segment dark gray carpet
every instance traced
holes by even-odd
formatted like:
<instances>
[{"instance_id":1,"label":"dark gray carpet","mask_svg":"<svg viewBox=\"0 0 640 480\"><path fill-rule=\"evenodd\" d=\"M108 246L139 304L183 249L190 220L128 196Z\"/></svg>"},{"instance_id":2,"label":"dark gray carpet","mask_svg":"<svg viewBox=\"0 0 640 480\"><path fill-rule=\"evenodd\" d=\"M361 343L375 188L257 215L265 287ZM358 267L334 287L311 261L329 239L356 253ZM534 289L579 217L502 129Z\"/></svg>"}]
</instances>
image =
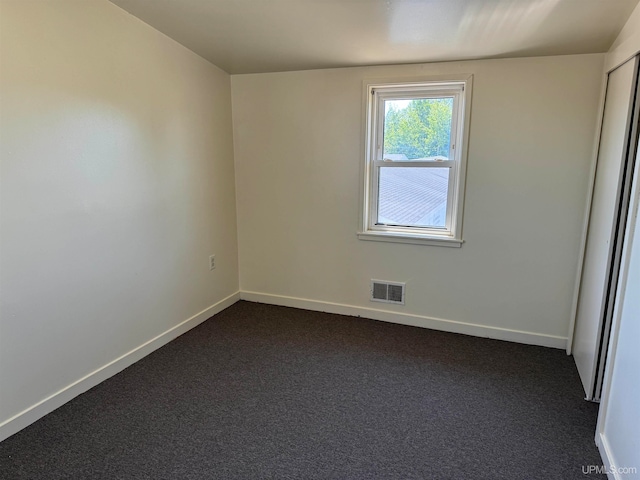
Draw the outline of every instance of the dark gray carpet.
<instances>
[{"instance_id":1,"label":"dark gray carpet","mask_svg":"<svg viewBox=\"0 0 640 480\"><path fill-rule=\"evenodd\" d=\"M244 302L238 303L0 444L0 478L5 479L229 479L562 479L606 478L582 473L582 465L601 464L593 439L598 406L585 401L574 363L563 351L458 335L361 319Z\"/></svg>"}]
</instances>

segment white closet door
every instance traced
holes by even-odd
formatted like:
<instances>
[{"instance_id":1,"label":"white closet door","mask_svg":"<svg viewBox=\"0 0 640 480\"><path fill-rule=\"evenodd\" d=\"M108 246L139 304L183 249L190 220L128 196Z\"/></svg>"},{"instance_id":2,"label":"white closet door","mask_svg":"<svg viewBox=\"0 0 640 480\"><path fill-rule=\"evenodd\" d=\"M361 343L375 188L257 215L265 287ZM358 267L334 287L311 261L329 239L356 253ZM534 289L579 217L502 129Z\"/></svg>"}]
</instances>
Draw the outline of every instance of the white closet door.
<instances>
[{"instance_id":1,"label":"white closet door","mask_svg":"<svg viewBox=\"0 0 640 480\"><path fill-rule=\"evenodd\" d=\"M605 312L604 308L609 286L614 234L617 224L617 218L620 196L621 180L628 154L630 125L637 78L637 57L630 60L609 74L590 216L578 303L576 322L573 343L573 354L588 399L592 400L597 372L596 367L604 325Z\"/></svg>"},{"instance_id":2,"label":"white closet door","mask_svg":"<svg viewBox=\"0 0 640 480\"><path fill-rule=\"evenodd\" d=\"M640 288L640 219L638 215L640 207L640 153L636 158L634 188L631 200L618 293L613 322L609 364L606 374L605 389L603 393L596 432L596 442L601 452L608 451L607 456L617 466L640 466L640 417L637 412L640 401L640 385L638 374L640 370L640 352L638 348L638 339L640 339ZM621 475L617 478L628 480L633 478L640 479L640 471L635 474Z\"/></svg>"}]
</instances>

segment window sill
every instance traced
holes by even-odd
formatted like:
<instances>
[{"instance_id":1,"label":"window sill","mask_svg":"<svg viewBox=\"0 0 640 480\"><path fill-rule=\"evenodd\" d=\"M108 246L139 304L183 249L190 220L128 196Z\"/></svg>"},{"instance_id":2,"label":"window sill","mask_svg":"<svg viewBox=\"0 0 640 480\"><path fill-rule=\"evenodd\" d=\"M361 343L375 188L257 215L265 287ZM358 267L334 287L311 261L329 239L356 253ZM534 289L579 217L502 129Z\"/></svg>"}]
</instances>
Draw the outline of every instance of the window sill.
<instances>
[{"instance_id":1,"label":"window sill","mask_svg":"<svg viewBox=\"0 0 640 480\"><path fill-rule=\"evenodd\" d=\"M405 233L377 232L370 231L366 232L358 232L357 235L360 240L386 242L412 244L460 248L464 240L447 237L443 237L422 235L414 235Z\"/></svg>"}]
</instances>

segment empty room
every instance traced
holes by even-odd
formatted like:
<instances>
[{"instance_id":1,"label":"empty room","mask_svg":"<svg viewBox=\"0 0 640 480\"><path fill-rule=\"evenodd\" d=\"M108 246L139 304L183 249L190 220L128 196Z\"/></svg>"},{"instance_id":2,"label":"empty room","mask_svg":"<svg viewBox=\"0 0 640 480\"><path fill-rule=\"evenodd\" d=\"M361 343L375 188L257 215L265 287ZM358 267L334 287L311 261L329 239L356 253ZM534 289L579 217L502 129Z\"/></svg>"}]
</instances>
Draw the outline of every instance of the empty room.
<instances>
[{"instance_id":1,"label":"empty room","mask_svg":"<svg viewBox=\"0 0 640 480\"><path fill-rule=\"evenodd\" d=\"M640 479L640 164L637 160L640 119L640 4L633 0L0 0L0 479L611 479Z\"/></svg>"}]
</instances>

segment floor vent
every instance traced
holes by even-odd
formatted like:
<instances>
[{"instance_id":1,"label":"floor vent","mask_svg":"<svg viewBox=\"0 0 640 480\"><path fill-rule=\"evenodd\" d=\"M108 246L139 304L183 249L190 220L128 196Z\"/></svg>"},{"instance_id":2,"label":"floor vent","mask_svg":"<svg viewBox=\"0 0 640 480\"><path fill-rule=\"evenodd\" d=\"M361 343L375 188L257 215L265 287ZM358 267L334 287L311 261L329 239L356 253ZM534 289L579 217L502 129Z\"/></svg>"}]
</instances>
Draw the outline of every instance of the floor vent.
<instances>
[{"instance_id":1,"label":"floor vent","mask_svg":"<svg viewBox=\"0 0 640 480\"><path fill-rule=\"evenodd\" d=\"M371 301L405 305L405 283L389 282L377 280L371 280Z\"/></svg>"}]
</instances>

